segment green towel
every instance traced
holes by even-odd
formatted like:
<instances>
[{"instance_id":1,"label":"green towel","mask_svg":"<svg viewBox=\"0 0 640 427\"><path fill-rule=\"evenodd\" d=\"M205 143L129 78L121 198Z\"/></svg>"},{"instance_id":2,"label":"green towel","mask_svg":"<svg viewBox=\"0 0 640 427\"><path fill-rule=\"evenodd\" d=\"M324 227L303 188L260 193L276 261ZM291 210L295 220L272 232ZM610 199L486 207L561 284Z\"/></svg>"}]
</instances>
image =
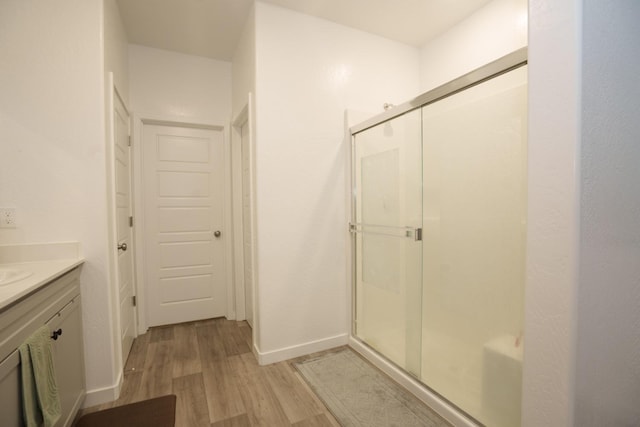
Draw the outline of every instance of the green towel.
<instances>
[{"instance_id":1,"label":"green towel","mask_svg":"<svg viewBox=\"0 0 640 427\"><path fill-rule=\"evenodd\" d=\"M19 347L21 362L23 409L24 421L27 427L36 427L40 426L51 427L57 422L61 415L61 409L56 380L49 327L43 325Z\"/></svg>"}]
</instances>

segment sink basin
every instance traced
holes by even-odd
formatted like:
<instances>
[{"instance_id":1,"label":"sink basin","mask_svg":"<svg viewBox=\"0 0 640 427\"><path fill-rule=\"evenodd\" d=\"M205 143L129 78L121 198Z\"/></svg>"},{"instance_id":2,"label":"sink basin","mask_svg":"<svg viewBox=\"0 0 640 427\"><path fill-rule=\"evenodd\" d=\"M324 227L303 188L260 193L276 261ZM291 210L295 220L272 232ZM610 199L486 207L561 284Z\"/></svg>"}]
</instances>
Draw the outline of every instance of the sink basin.
<instances>
[{"instance_id":1,"label":"sink basin","mask_svg":"<svg viewBox=\"0 0 640 427\"><path fill-rule=\"evenodd\" d=\"M4 286L15 282L27 278L33 274L32 272L24 270L13 268L8 268L0 267L0 286Z\"/></svg>"}]
</instances>

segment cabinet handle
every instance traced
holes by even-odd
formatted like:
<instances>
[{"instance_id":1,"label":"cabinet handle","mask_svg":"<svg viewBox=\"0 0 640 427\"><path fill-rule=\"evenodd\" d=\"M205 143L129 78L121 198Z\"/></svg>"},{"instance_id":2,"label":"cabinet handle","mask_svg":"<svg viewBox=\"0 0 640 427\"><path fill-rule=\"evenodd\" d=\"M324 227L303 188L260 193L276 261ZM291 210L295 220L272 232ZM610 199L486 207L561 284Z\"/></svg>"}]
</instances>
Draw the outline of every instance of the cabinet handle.
<instances>
[{"instance_id":1,"label":"cabinet handle","mask_svg":"<svg viewBox=\"0 0 640 427\"><path fill-rule=\"evenodd\" d=\"M53 331L53 333L51 337L53 340L57 340L59 336L61 336L63 331L62 330L60 327L58 330Z\"/></svg>"}]
</instances>

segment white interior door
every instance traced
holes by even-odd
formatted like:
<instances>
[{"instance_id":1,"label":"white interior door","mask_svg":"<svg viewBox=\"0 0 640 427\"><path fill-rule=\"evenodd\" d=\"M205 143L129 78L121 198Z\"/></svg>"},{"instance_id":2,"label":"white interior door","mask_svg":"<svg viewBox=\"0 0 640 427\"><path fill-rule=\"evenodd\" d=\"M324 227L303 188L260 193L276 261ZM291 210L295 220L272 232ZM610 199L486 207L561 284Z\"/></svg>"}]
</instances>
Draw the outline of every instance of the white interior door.
<instances>
[{"instance_id":1,"label":"white interior door","mask_svg":"<svg viewBox=\"0 0 640 427\"><path fill-rule=\"evenodd\" d=\"M249 127L247 121L241 128L242 171L242 213L243 235L244 280L245 294L245 314L247 322L253 327L253 271L252 248L252 236L253 234L251 216L251 173L250 160Z\"/></svg>"},{"instance_id":2,"label":"white interior door","mask_svg":"<svg viewBox=\"0 0 640 427\"><path fill-rule=\"evenodd\" d=\"M212 129L146 124L143 128L143 165L145 249L145 291L149 326L169 324L222 316L226 315L226 292L223 235L224 171L223 129Z\"/></svg>"},{"instance_id":3,"label":"white interior door","mask_svg":"<svg viewBox=\"0 0 640 427\"><path fill-rule=\"evenodd\" d=\"M134 288L132 237L130 217L132 212L131 205L130 153L129 138L130 121L128 113L117 93L114 93L114 158L116 221L116 227L118 251L117 264L119 295L120 327L123 363L126 361L136 333L136 321L135 310L133 302Z\"/></svg>"}]
</instances>

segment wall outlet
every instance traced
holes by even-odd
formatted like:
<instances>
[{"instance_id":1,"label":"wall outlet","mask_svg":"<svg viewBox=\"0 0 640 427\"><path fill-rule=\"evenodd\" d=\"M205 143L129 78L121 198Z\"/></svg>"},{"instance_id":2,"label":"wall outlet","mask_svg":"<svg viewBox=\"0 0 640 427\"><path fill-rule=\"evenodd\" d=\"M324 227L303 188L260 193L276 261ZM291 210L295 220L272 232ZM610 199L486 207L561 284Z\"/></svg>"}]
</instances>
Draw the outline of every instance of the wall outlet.
<instances>
[{"instance_id":1,"label":"wall outlet","mask_svg":"<svg viewBox=\"0 0 640 427\"><path fill-rule=\"evenodd\" d=\"M16 228L16 208L0 208L0 228Z\"/></svg>"}]
</instances>

